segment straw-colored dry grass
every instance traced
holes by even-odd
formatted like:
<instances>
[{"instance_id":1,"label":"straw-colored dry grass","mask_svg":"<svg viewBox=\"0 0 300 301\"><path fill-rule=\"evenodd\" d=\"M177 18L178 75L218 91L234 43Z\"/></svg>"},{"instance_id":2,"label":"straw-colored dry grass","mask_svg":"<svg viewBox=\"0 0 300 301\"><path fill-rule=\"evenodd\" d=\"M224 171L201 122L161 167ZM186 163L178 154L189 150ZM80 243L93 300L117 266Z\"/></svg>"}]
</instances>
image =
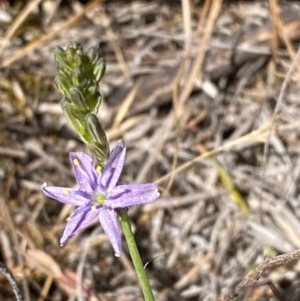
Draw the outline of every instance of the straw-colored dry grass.
<instances>
[{"instance_id":1,"label":"straw-colored dry grass","mask_svg":"<svg viewBox=\"0 0 300 301\"><path fill-rule=\"evenodd\" d=\"M236 300L299 300L300 265L297 260L300 256L300 202L298 186L300 175L300 59L297 53L300 36L300 4L296 1L228 1L216 0L194 1L95 1L84 4L80 1L53 1L34 0L24 7L21 0L10 6L8 1L1 1L0 18L0 73L0 260L9 268L19 284L26 300L143 300L125 244L122 258L115 258L106 237L97 223L71 239L62 249L58 241L64 227L64 221L74 209L45 198L39 188L45 181L50 185L73 186L75 182L68 160L69 151L88 150L67 126L60 107L61 96L52 83L56 72L52 50L57 46L66 47L72 40L82 43L84 48L97 47L108 66L100 87L105 99L98 116L107 132L111 145L121 138L125 139L128 149L126 167L121 179L124 183L152 181L158 183L162 196L157 202L129 210L137 240L157 301L175 300L202 301L228 300L238 295ZM9 285L1 275L0 300L14 300ZM281 256L265 261L268 257Z\"/></svg>"}]
</instances>

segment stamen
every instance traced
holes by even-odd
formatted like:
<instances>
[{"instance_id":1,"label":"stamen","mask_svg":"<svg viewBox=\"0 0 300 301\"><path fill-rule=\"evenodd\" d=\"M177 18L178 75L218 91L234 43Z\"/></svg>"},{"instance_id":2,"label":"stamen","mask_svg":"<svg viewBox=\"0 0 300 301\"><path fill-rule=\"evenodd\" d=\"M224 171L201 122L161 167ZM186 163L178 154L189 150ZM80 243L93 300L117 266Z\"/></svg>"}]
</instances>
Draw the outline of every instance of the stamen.
<instances>
[{"instance_id":1,"label":"stamen","mask_svg":"<svg viewBox=\"0 0 300 301\"><path fill-rule=\"evenodd\" d=\"M102 167L98 165L96 168L96 172L100 174L102 171Z\"/></svg>"},{"instance_id":2,"label":"stamen","mask_svg":"<svg viewBox=\"0 0 300 301\"><path fill-rule=\"evenodd\" d=\"M79 166L80 164L79 160L76 158L73 160L73 162L75 166Z\"/></svg>"},{"instance_id":3,"label":"stamen","mask_svg":"<svg viewBox=\"0 0 300 301\"><path fill-rule=\"evenodd\" d=\"M63 193L67 195L69 194L69 189L65 188L63 188Z\"/></svg>"},{"instance_id":4,"label":"stamen","mask_svg":"<svg viewBox=\"0 0 300 301\"><path fill-rule=\"evenodd\" d=\"M91 211L95 211L97 208L94 204L91 208Z\"/></svg>"}]
</instances>

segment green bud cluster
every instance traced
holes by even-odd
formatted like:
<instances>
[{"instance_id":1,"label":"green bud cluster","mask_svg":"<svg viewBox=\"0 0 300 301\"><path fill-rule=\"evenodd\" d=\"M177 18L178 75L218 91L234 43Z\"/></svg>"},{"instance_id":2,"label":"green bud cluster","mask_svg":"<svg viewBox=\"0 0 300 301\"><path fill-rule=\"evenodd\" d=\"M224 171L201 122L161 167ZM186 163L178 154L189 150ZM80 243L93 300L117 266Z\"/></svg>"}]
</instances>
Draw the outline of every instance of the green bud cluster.
<instances>
[{"instance_id":1,"label":"green bud cluster","mask_svg":"<svg viewBox=\"0 0 300 301\"><path fill-rule=\"evenodd\" d=\"M102 96L99 90L99 83L105 72L105 65L103 61L92 48L84 52L82 46L78 43L72 42L65 51L59 47L57 47L54 54L58 67L58 74L55 79L55 83L57 87L63 95L63 99L61 105L65 116L72 128L89 147L96 157L100 166L104 167L109 155L109 148L106 135L101 125L96 116L102 100Z\"/></svg>"}]
</instances>

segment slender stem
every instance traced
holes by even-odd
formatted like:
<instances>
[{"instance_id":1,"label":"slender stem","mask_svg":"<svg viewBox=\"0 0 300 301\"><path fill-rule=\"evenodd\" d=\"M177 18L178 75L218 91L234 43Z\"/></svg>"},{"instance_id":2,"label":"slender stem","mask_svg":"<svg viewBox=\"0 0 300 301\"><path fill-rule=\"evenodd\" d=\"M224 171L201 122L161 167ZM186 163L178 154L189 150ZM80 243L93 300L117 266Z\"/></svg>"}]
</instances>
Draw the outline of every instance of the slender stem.
<instances>
[{"instance_id":1,"label":"slender stem","mask_svg":"<svg viewBox=\"0 0 300 301\"><path fill-rule=\"evenodd\" d=\"M126 210L122 209L118 210L123 231L128 247L131 256L137 275L142 291L144 296L144 300L147 301L154 301L154 297L150 286L148 278L146 273L139 253L131 227L128 215Z\"/></svg>"}]
</instances>

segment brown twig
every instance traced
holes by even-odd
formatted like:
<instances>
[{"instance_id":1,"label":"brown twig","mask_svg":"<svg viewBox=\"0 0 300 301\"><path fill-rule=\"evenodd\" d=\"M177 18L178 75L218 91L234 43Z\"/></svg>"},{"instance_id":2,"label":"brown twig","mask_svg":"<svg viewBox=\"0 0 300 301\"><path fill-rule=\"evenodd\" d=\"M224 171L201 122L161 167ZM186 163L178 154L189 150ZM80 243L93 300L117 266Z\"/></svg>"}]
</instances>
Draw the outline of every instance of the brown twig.
<instances>
[{"instance_id":1,"label":"brown twig","mask_svg":"<svg viewBox=\"0 0 300 301\"><path fill-rule=\"evenodd\" d=\"M264 263L260 265L255 269L248 274L241 283L237 285L235 289L226 294L222 301L228 301L232 300L236 297L247 288L251 287L254 283L258 281L263 273L268 270L277 266L282 265L295 260L299 260L300 258L300 249L297 250L289 253L288 253L276 256L272 258L267 258ZM282 298L278 298L280 301L284 301L282 297L280 293L276 295ZM260 284L255 284L258 285Z\"/></svg>"}]
</instances>

